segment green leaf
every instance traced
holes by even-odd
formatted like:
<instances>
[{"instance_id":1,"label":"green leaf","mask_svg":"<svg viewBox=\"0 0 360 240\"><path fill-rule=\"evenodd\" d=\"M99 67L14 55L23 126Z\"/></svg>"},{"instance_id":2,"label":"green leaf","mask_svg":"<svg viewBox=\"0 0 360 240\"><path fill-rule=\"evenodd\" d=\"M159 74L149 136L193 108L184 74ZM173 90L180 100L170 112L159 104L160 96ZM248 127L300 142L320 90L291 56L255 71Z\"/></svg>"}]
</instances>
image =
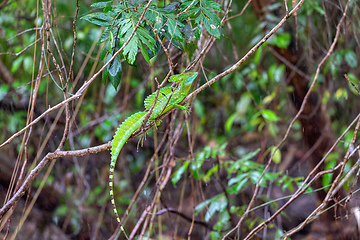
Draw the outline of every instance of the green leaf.
<instances>
[{"instance_id":1,"label":"green leaf","mask_svg":"<svg viewBox=\"0 0 360 240\"><path fill-rule=\"evenodd\" d=\"M133 64L135 62L136 56L138 49L139 41L136 35L134 35L127 45L125 47L123 51L124 52L123 54L126 58L129 64ZM129 34L125 35L128 36L130 37L130 34Z\"/></svg>"},{"instance_id":2,"label":"green leaf","mask_svg":"<svg viewBox=\"0 0 360 240\"><path fill-rule=\"evenodd\" d=\"M106 85L108 76L109 76L108 68L105 68L102 73L102 81L104 85Z\"/></svg>"},{"instance_id":3,"label":"green leaf","mask_svg":"<svg viewBox=\"0 0 360 240\"><path fill-rule=\"evenodd\" d=\"M113 42L113 34L114 33L110 32L109 40L108 51L110 54L112 52Z\"/></svg>"},{"instance_id":4,"label":"green leaf","mask_svg":"<svg viewBox=\"0 0 360 240\"><path fill-rule=\"evenodd\" d=\"M89 14L81 18L83 20L89 21L89 22L94 24L97 25L106 27L111 26L110 20L111 22L113 19L112 17L104 13L98 13L100 12L93 14Z\"/></svg>"},{"instance_id":5,"label":"green leaf","mask_svg":"<svg viewBox=\"0 0 360 240\"><path fill-rule=\"evenodd\" d=\"M239 173L237 176L230 178L228 182L228 186L230 186L236 183L236 186L241 180L246 179L247 179L248 175L248 173Z\"/></svg>"},{"instance_id":6,"label":"green leaf","mask_svg":"<svg viewBox=\"0 0 360 240\"><path fill-rule=\"evenodd\" d=\"M28 56L27 55L24 59L23 63L23 67L26 72L31 73L32 71L33 62L32 57Z\"/></svg>"},{"instance_id":7,"label":"green leaf","mask_svg":"<svg viewBox=\"0 0 360 240\"><path fill-rule=\"evenodd\" d=\"M285 190L293 191L293 183L294 181L290 178L286 176L283 176L284 180L284 181L281 187L282 191L287 191Z\"/></svg>"},{"instance_id":8,"label":"green leaf","mask_svg":"<svg viewBox=\"0 0 360 240\"><path fill-rule=\"evenodd\" d=\"M12 133L14 133L18 130L19 126L20 126L24 125L26 117L26 112L24 111L17 111L10 115L9 116L10 120L8 125L7 126L8 130Z\"/></svg>"},{"instance_id":9,"label":"green leaf","mask_svg":"<svg viewBox=\"0 0 360 240\"><path fill-rule=\"evenodd\" d=\"M92 7L97 8L104 8L112 5L113 1L108 1L106 2L100 2L94 3L90 6Z\"/></svg>"},{"instance_id":10,"label":"green leaf","mask_svg":"<svg viewBox=\"0 0 360 240\"><path fill-rule=\"evenodd\" d=\"M196 38L196 39L200 40L201 32L202 28L201 30L201 24L198 25L198 26L194 28L194 34Z\"/></svg>"},{"instance_id":11,"label":"green leaf","mask_svg":"<svg viewBox=\"0 0 360 240\"><path fill-rule=\"evenodd\" d=\"M142 27L139 26L136 33L140 40L153 52L155 52L155 48L156 40L151 36L149 32L146 28Z\"/></svg>"},{"instance_id":12,"label":"green leaf","mask_svg":"<svg viewBox=\"0 0 360 240\"><path fill-rule=\"evenodd\" d=\"M237 117L237 113L236 112L232 114L228 119L225 124L225 126L226 132L230 133L230 131L234 122L236 117Z\"/></svg>"},{"instance_id":13,"label":"green leaf","mask_svg":"<svg viewBox=\"0 0 360 240\"><path fill-rule=\"evenodd\" d=\"M281 161L281 153L279 149L278 148L275 152L275 155L274 153L275 147L272 147L271 150L271 154L274 154L272 161L277 164L279 164Z\"/></svg>"},{"instance_id":14,"label":"green leaf","mask_svg":"<svg viewBox=\"0 0 360 240\"><path fill-rule=\"evenodd\" d=\"M335 167L336 165L337 160L339 156L339 153L330 153L326 159L325 160L325 167L324 171L329 170ZM329 173L331 174L327 174L323 175L322 182L324 188L326 185L328 190L330 184L332 183L333 173Z\"/></svg>"},{"instance_id":15,"label":"green leaf","mask_svg":"<svg viewBox=\"0 0 360 240\"><path fill-rule=\"evenodd\" d=\"M99 43L101 43L108 40L110 36L111 28L109 27L107 27L102 34L98 42Z\"/></svg>"},{"instance_id":16,"label":"green leaf","mask_svg":"<svg viewBox=\"0 0 360 240\"><path fill-rule=\"evenodd\" d=\"M348 86L351 92L356 95L358 95L360 94L356 91L358 90L354 88L359 86L359 81L355 75L351 73L348 73L347 75L349 79L355 86L355 87L350 83L348 83Z\"/></svg>"},{"instance_id":17,"label":"green leaf","mask_svg":"<svg viewBox=\"0 0 360 240\"><path fill-rule=\"evenodd\" d=\"M199 204L195 207L195 215L196 215L207 206L210 202L210 200L207 200Z\"/></svg>"},{"instance_id":18,"label":"green leaf","mask_svg":"<svg viewBox=\"0 0 360 240\"><path fill-rule=\"evenodd\" d=\"M254 157L259 153L260 149L259 148L254 151L244 155L242 158L234 162L229 168L228 172L231 173L237 172L240 168L244 166L246 162L251 162L250 160Z\"/></svg>"},{"instance_id":19,"label":"green leaf","mask_svg":"<svg viewBox=\"0 0 360 240\"><path fill-rule=\"evenodd\" d=\"M221 25L221 21L219 17L211 10L207 8L202 8L203 12L206 16L209 19L216 23L217 27L220 25Z\"/></svg>"},{"instance_id":20,"label":"green leaf","mask_svg":"<svg viewBox=\"0 0 360 240\"><path fill-rule=\"evenodd\" d=\"M252 183L255 184L259 181L261 174L261 172L257 171L251 171L249 175L249 177ZM259 184L261 185L259 186L264 186L264 187L266 186L262 185L264 182L263 180L265 179L262 178Z\"/></svg>"},{"instance_id":21,"label":"green leaf","mask_svg":"<svg viewBox=\"0 0 360 240\"><path fill-rule=\"evenodd\" d=\"M217 173L219 171L219 167L220 166L216 165L212 168L206 173L204 181L208 181L207 182L211 179L209 178L214 174L212 173Z\"/></svg>"},{"instance_id":22,"label":"green leaf","mask_svg":"<svg viewBox=\"0 0 360 240\"><path fill-rule=\"evenodd\" d=\"M198 180L200 179L199 172L199 171L201 167L204 162L203 160L195 160L197 161L192 161L191 168L193 174L193 178L197 180Z\"/></svg>"},{"instance_id":23,"label":"green leaf","mask_svg":"<svg viewBox=\"0 0 360 240\"><path fill-rule=\"evenodd\" d=\"M113 17L106 13L98 12L94 14L92 14L93 16L94 17L100 20L107 21L113 21ZM89 15L91 15L90 13Z\"/></svg>"},{"instance_id":24,"label":"green leaf","mask_svg":"<svg viewBox=\"0 0 360 240\"><path fill-rule=\"evenodd\" d=\"M281 229L276 229L275 234L275 235L274 239L282 239L280 238L284 235L284 231Z\"/></svg>"},{"instance_id":25,"label":"green leaf","mask_svg":"<svg viewBox=\"0 0 360 240\"><path fill-rule=\"evenodd\" d=\"M287 48L289 45L291 41L291 37L289 33L282 33L284 34L273 35L268 41L269 44L274 45L280 48Z\"/></svg>"},{"instance_id":26,"label":"green leaf","mask_svg":"<svg viewBox=\"0 0 360 240\"><path fill-rule=\"evenodd\" d=\"M219 193L211 202L208 210L205 215L205 220L207 223L216 212L223 212L227 205L227 201L226 197L222 194L220 195Z\"/></svg>"},{"instance_id":27,"label":"green leaf","mask_svg":"<svg viewBox=\"0 0 360 240\"><path fill-rule=\"evenodd\" d=\"M163 16L159 13L155 13L154 11L154 18L152 22L154 23L154 27L153 25L154 29L155 29L159 31L164 27L164 20Z\"/></svg>"},{"instance_id":28,"label":"green leaf","mask_svg":"<svg viewBox=\"0 0 360 240\"><path fill-rule=\"evenodd\" d=\"M197 17L201 11L201 8L199 7L192 7L194 8L190 8L187 12L183 13L180 17L180 20L183 21L190 17ZM198 23L198 21L195 22Z\"/></svg>"},{"instance_id":29,"label":"green leaf","mask_svg":"<svg viewBox=\"0 0 360 240\"><path fill-rule=\"evenodd\" d=\"M220 194L219 194L199 204L195 207L195 215L199 214L199 212L205 208L205 207L213 202L217 202L220 199L225 198L226 201L225 195L226 194L222 193ZM222 208L223 210L223 207Z\"/></svg>"},{"instance_id":30,"label":"green leaf","mask_svg":"<svg viewBox=\"0 0 360 240\"><path fill-rule=\"evenodd\" d=\"M122 67L119 55L118 54L115 58L107 67L108 74L110 83L114 86L114 87L116 90L119 85L121 80L122 71ZM110 52L107 57L107 62L110 60L113 55Z\"/></svg>"},{"instance_id":31,"label":"green leaf","mask_svg":"<svg viewBox=\"0 0 360 240\"><path fill-rule=\"evenodd\" d=\"M285 64L284 66L283 64L279 66L274 73L274 79L276 82L280 82L283 77L285 70Z\"/></svg>"},{"instance_id":32,"label":"green leaf","mask_svg":"<svg viewBox=\"0 0 360 240\"><path fill-rule=\"evenodd\" d=\"M104 13L107 13L112 10L112 5L108 6L106 6L103 10Z\"/></svg>"},{"instance_id":33,"label":"green leaf","mask_svg":"<svg viewBox=\"0 0 360 240\"><path fill-rule=\"evenodd\" d=\"M150 60L152 58L157 54L158 54L158 52L162 49L161 44L157 41L154 46L154 52L150 50L148 52Z\"/></svg>"},{"instance_id":34,"label":"green leaf","mask_svg":"<svg viewBox=\"0 0 360 240\"><path fill-rule=\"evenodd\" d=\"M121 26L119 34L122 37L126 32L127 34L130 30L131 28L131 34L133 31L133 26L131 22L131 19L124 19L120 21L119 25ZM131 35L126 35L128 36L132 35L130 34Z\"/></svg>"},{"instance_id":35,"label":"green leaf","mask_svg":"<svg viewBox=\"0 0 360 240\"><path fill-rule=\"evenodd\" d=\"M0 85L0 100L1 102L6 95L9 90L9 86L7 85Z\"/></svg>"},{"instance_id":36,"label":"green leaf","mask_svg":"<svg viewBox=\"0 0 360 240\"><path fill-rule=\"evenodd\" d=\"M263 109L265 110L261 110L261 112L262 116L266 119L264 120L267 120L271 122L276 122L280 119L279 118L273 111L268 109Z\"/></svg>"},{"instance_id":37,"label":"green leaf","mask_svg":"<svg viewBox=\"0 0 360 240\"><path fill-rule=\"evenodd\" d=\"M187 8L191 3L193 8L195 7L196 7L196 6L199 2L199 0L195 0L194 3L192 0L189 0L185 1L181 4L180 9L181 13L182 12L186 9L187 9Z\"/></svg>"},{"instance_id":38,"label":"green leaf","mask_svg":"<svg viewBox=\"0 0 360 240\"><path fill-rule=\"evenodd\" d=\"M199 0L195 0L194 2L191 0L189 1L185 1L181 4L180 8L180 12L182 12L181 16L180 14L180 19L183 20L184 20L191 16L196 16L201 10L201 9L198 4L199 2ZM192 4L190 8L186 11L188 12L184 12L188 7L191 3Z\"/></svg>"},{"instance_id":39,"label":"green leaf","mask_svg":"<svg viewBox=\"0 0 360 240\"><path fill-rule=\"evenodd\" d=\"M147 62L150 66L151 65L149 55L147 50L141 42L139 45L139 46L142 54L144 58Z\"/></svg>"},{"instance_id":40,"label":"green leaf","mask_svg":"<svg viewBox=\"0 0 360 240\"><path fill-rule=\"evenodd\" d=\"M220 32L218 28L214 22L209 20L209 19L204 17L204 20L203 20L205 28L208 32L211 35L217 38L220 38Z\"/></svg>"},{"instance_id":41,"label":"green leaf","mask_svg":"<svg viewBox=\"0 0 360 240\"><path fill-rule=\"evenodd\" d=\"M212 0L202 0L201 3L205 6L212 9L217 11L221 11L221 5L217 3Z\"/></svg>"},{"instance_id":42,"label":"green leaf","mask_svg":"<svg viewBox=\"0 0 360 240\"><path fill-rule=\"evenodd\" d=\"M173 12L174 12L179 8L180 4L180 2L171 2L173 3L168 3L170 4L166 5L165 9L169 9Z\"/></svg>"},{"instance_id":43,"label":"green leaf","mask_svg":"<svg viewBox=\"0 0 360 240\"><path fill-rule=\"evenodd\" d=\"M162 14L167 15L172 14L175 12L171 9L165 8L157 8L156 11Z\"/></svg>"},{"instance_id":44,"label":"green leaf","mask_svg":"<svg viewBox=\"0 0 360 240\"><path fill-rule=\"evenodd\" d=\"M248 178L242 178L244 179L240 179L237 183L236 181L236 184L230 187L229 187L226 189L227 193L232 194L236 194L240 192L240 190L245 189L243 188L247 187L248 183L249 183Z\"/></svg>"},{"instance_id":45,"label":"green leaf","mask_svg":"<svg viewBox=\"0 0 360 240\"><path fill-rule=\"evenodd\" d=\"M101 61L102 61L108 52L109 44L110 43L105 43L102 48L99 56L100 60Z\"/></svg>"},{"instance_id":46,"label":"green leaf","mask_svg":"<svg viewBox=\"0 0 360 240\"><path fill-rule=\"evenodd\" d=\"M187 169L190 163L190 161L185 161L182 165L178 170L174 172L172 177L171 180L174 186L176 185L176 184L181 178L184 173Z\"/></svg>"},{"instance_id":47,"label":"green leaf","mask_svg":"<svg viewBox=\"0 0 360 240\"><path fill-rule=\"evenodd\" d=\"M63 217L65 217L68 212L68 206L64 204L60 205L58 208L57 206L55 213L56 211L56 216Z\"/></svg>"},{"instance_id":48,"label":"green leaf","mask_svg":"<svg viewBox=\"0 0 360 240\"><path fill-rule=\"evenodd\" d=\"M159 15L159 13L155 11L154 6L150 5L150 6L146 12L145 14L145 18L151 23L154 23L157 15Z\"/></svg>"},{"instance_id":49,"label":"green leaf","mask_svg":"<svg viewBox=\"0 0 360 240\"><path fill-rule=\"evenodd\" d=\"M166 32L164 32L163 35L169 40L171 40L171 44L177 48L181 50L184 50L184 48L182 44L173 38Z\"/></svg>"},{"instance_id":50,"label":"green leaf","mask_svg":"<svg viewBox=\"0 0 360 240\"><path fill-rule=\"evenodd\" d=\"M182 38L182 31L181 33L180 28L183 28L184 26L185 25L173 19L170 18L167 20L168 32L171 37L172 38L179 39L177 38Z\"/></svg>"},{"instance_id":51,"label":"green leaf","mask_svg":"<svg viewBox=\"0 0 360 240\"><path fill-rule=\"evenodd\" d=\"M351 50L345 50L344 54L344 58L347 64L352 68L356 68L358 66L358 62L356 54Z\"/></svg>"},{"instance_id":52,"label":"green leaf","mask_svg":"<svg viewBox=\"0 0 360 240\"><path fill-rule=\"evenodd\" d=\"M22 61L23 63L24 55L22 55L20 56L12 62L11 71L11 73L15 73L21 65Z\"/></svg>"},{"instance_id":53,"label":"green leaf","mask_svg":"<svg viewBox=\"0 0 360 240\"><path fill-rule=\"evenodd\" d=\"M342 99L342 98L346 100L348 98L348 94L345 88L340 88L336 90L335 95L335 96L337 100Z\"/></svg>"},{"instance_id":54,"label":"green leaf","mask_svg":"<svg viewBox=\"0 0 360 240\"><path fill-rule=\"evenodd\" d=\"M268 73L270 80L277 82L280 82L284 74L285 70L285 65L281 65L279 66L276 64L274 64L269 68Z\"/></svg>"},{"instance_id":55,"label":"green leaf","mask_svg":"<svg viewBox=\"0 0 360 240\"><path fill-rule=\"evenodd\" d=\"M127 5L119 4L115 4L117 5L113 5L112 8L113 8L112 11L117 15L118 15L123 12L125 11L123 10L129 9L125 6Z\"/></svg>"}]
</instances>

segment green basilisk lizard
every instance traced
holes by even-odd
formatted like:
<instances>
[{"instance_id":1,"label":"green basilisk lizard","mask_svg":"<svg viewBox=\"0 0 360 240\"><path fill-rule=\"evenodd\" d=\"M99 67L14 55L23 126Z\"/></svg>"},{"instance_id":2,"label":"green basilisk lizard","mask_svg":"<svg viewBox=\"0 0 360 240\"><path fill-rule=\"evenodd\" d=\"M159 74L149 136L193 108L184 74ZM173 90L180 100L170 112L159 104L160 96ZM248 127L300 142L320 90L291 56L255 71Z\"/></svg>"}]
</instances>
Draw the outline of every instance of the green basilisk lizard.
<instances>
[{"instance_id":1,"label":"green basilisk lizard","mask_svg":"<svg viewBox=\"0 0 360 240\"><path fill-rule=\"evenodd\" d=\"M126 233L121 223L116 207L113 189L113 178L116 161L123 146L131 135L141 127L144 121L148 117L147 122L152 122L154 121L163 114L175 107L185 111L189 108L178 104L186 97L186 96L194 80L198 74L197 72L190 72L172 76L169 78L169 82L177 83L178 87L165 87L160 89L159 93L156 91L150 95L145 99L144 104L146 111L138 112L127 118L118 128L113 138L111 149L111 158L109 178L109 183L111 202L113 206L113 209L120 226L121 230L127 238ZM148 112L152 108L151 114L146 116ZM152 107L155 100L156 102L153 108Z\"/></svg>"}]
</instances>

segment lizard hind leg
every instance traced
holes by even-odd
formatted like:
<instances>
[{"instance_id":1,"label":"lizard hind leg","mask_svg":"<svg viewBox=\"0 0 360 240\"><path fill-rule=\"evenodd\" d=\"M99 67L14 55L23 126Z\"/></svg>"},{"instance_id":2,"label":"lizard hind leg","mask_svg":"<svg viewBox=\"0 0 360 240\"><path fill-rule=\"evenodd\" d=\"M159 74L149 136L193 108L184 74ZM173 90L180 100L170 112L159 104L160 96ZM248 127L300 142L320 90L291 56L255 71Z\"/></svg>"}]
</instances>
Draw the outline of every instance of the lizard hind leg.
<instances>
[{"instance_id":1,"label":"lizard hind leg","mask_svg":"<svg viewBox=\"0 0 360 240\"><path fill-rule=\"evenodd\" d=\"M156 121L155 119L155 125L154 125L157 130L157 126L159 126L161 124L162 120L161 119L157 119Z\"/></svg>"},{"instance_id":2,"label":"lizard hind leg","mask_svg":"<svg viewBox=\"0 0 360 240\"><path fill-rule=\"evenodd\" d=\"M185 112L189 115L190 115L191 111L191 110L190 106L186 105L184 105L174 104L174 107L178 108Z\"/></svg>"}]
</instances>

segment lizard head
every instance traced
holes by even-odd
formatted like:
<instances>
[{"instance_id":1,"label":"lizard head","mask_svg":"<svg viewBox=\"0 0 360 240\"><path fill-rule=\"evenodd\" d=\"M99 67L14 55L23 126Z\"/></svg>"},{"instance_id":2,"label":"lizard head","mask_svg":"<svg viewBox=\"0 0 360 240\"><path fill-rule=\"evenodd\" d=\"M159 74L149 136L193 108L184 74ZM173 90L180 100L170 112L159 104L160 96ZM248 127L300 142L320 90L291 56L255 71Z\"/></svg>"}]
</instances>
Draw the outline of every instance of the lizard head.
<instances>
[{"instance_id":1,"label":"lizard head","mask_svg":"<svg viewBox=\"0 0 360 240\"><path fill-rule=\"evenodd\" d=\"M184 81L183 83L184 91L186 94L189 90L193 82L196 78L198 74L197 72L190 72L183 74L184 76Z\"/></svg>"},{"instance_id":2,"label":"lizard head","mask_svg":"<svg viewBox=\"0 0 360 240\"><path fill-rule=\"evenodd\" d=\"M176 75L170 77L168 81L171 82L175 83L179 83L179 86L180 92L186 95L190 88L193 82L196 78L198 74L197 72L187 72L189 73L184 73Z\"/></svg>"}]
</instances>

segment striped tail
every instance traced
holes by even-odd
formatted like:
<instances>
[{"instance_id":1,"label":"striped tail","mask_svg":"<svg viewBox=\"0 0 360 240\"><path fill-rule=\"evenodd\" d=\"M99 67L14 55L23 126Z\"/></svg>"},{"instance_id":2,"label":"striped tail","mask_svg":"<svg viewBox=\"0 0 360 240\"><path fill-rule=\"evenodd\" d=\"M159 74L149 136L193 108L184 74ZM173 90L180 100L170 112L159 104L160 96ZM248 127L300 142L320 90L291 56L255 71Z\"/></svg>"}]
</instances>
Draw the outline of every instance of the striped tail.
<instances>
[{"instance_id":1,"label":"striped tail","mask_svg":"<svg viewBox=\"0 0 360 240\"><path fill-rule=\"evenodd\" d=\"M117 211L115 202L114 198L113 183L113 178L116 161L121 150L123 146L131 135L138 129L139 129L145 117L146 112L139 112L134 114L129 117L122 123L118 129L115 134L112 142L111 153L111 158L109 178L109 184L111 203L112 203L114 212L121 229L127 240L128 238L124 229L121 223L120 218Z\"/></svg>"}]
</instances>

